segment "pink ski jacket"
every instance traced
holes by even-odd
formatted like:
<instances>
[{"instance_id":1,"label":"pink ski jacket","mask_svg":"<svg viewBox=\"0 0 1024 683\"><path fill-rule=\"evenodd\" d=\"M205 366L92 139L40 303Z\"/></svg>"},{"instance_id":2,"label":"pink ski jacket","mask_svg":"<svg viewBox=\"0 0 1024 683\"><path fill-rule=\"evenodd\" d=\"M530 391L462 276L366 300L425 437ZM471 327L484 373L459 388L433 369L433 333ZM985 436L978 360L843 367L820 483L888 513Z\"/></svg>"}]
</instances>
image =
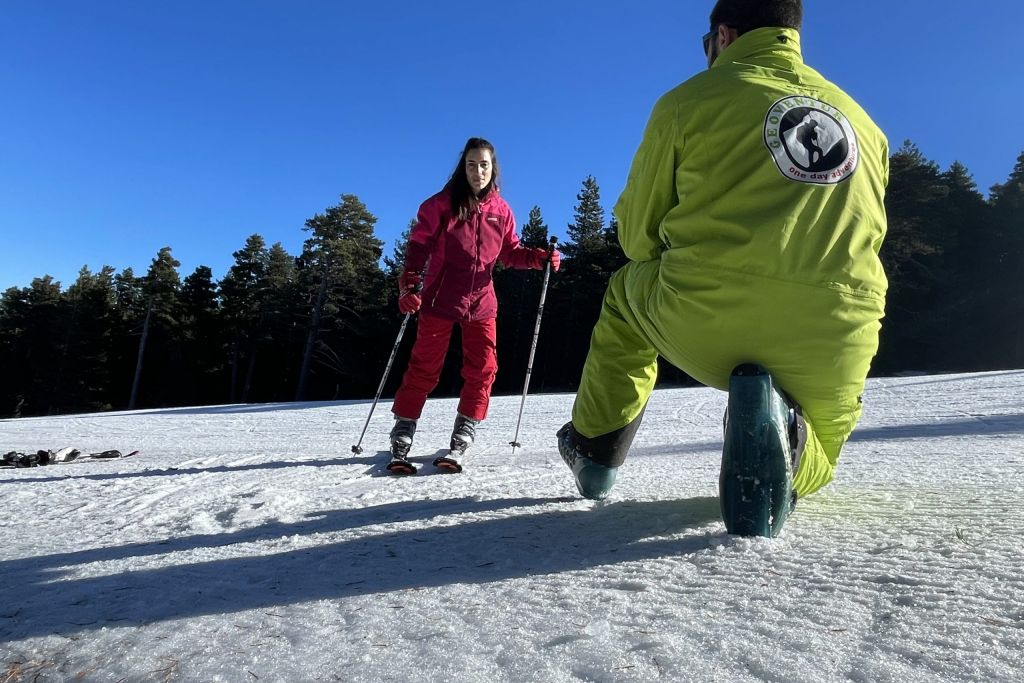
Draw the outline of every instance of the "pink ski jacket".
<instances>
[{"instance_id":1,"label":"pink ski jacket","mask_svg":"<svg viewBox=\"0 0 1024 683\"><path fill-rule=\"evenodd\" d=\"M421 310L434 315L454 320L467 321L495 318L497 314L497 301L492 281L492 270L499 259L507 267L522 269L538 267L535 250L521 246L515 230L515 220L511 208L496 191L492 191L480 204L477 210L464 221L452 216L449 192L443 190L428 199L421 205L407 244L405 270L411 272L424 272Z\"/></svg>"}]
</instances>

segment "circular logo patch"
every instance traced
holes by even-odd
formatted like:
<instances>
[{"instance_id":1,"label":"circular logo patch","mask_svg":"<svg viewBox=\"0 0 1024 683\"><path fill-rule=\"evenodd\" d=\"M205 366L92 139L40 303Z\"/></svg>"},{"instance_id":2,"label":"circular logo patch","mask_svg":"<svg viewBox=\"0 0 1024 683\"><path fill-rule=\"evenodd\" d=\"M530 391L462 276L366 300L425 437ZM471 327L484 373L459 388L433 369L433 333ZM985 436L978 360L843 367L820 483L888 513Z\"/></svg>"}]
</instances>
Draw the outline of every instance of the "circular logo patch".
<instances>
[{"instance_id":1,"label":"circular logo patch","mask_svg":"<svg viewBox=\"0 0 1024 683\"><path fill-rule=\"evenodd\" d=\"M777 166L784 176L798 182L827 185L842 182L851 176L858 166L859 152L855 133L848 119L836 108L818 100L802 96L790 96L779 100L770 107L765 119L764 140Z\"/></svg>"}]
</instances>

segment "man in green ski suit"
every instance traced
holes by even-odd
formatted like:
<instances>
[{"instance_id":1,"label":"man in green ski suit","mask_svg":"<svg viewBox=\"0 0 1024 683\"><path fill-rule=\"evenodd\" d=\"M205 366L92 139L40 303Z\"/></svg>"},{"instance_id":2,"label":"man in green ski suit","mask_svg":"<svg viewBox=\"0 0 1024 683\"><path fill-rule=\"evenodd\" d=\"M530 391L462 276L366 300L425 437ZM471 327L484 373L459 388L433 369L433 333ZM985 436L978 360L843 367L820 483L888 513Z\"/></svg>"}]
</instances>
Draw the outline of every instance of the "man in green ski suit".
<instances>
[{"instance_id":1,"label":"man in green ski suit","mask_svg":"<svg viewBox=\"0 0 1024 683\"><path fill-rule=\"evenodd\" d=\"M878 254L887 227L883 199L888 177L888 144L884 135L855 101L803 62L800 47L801 4L799 0L719 0L711 14L711 30L704 38L709 68L668 92L655 104L622 194L614 208L621 244L630 262L610 279L569 423L559 431L559 447L584 497L601 498L607 494L636 432L656 380L658 355L706 385L728 391L734 367L752 363L767 369L790 410L791 490L801 498L831 482L841 449L860 417L862 389L877 345L887 283Z\"/></svg>"}]
</instances>

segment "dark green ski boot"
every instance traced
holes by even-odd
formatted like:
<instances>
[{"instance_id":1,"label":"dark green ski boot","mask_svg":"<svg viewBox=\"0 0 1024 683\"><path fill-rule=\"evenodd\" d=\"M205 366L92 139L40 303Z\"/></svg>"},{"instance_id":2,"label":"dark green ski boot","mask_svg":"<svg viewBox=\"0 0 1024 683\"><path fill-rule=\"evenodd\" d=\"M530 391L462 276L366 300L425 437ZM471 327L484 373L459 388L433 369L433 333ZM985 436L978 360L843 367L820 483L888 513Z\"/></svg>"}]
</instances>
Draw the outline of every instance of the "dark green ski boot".
<instances>
[{"instance_id":1,"label":"dark green ski boot","mask_svg":"<svg viewBox=\"0 0 1024 683\"><path fill-rule=\"evenodd\" d=\"M743 536L774 537L778 535L794 504L793 481L793 447L789 438L796 413L775 385L772 376L764 367L753 364L744 364L735 368L731 374L719 487L721 511L728 533Z\"/></svg>"},{"instance_id":2,"label":"dark green ski boot","mask_svg":"<svg viewBox=\"0 0 1024 683\"><path fill-rule=\"evenodd\" d=\"M558 445L560 454L564 462L571 469L579 493L587 499L598 500L606 498L615 483L618 468L611 467L595 462L580 450L572 423L570 421L557 432Z\"/></svg>"}]
</instances>

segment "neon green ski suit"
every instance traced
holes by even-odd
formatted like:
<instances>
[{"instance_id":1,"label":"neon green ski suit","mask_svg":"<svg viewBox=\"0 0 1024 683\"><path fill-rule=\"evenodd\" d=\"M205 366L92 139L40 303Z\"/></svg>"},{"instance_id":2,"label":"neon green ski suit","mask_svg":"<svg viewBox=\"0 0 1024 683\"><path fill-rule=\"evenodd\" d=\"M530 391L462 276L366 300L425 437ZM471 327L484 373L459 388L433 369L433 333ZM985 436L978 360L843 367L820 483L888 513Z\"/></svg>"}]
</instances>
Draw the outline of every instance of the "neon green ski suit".
<instances>
[{"instance_id":1,"label":"neon green ski suit","mask_svg":"<svg viewBox=\"0 0 1024 683\"><path fill-rule=\"evenodd\" d=\"M615 210L621 244L630 262L610 279L572 413L573 426L579 434L590 439L625 429L640 418L656 381L658 354L703 384L726 390L732 368L742 363L761 363L802 408L809 434L793 484L800 497L831 482L841 449L860 416L863 385L877 346L887 283L878 254L887 226L883 201L888 175L888 143L883 134L854 100L803 63L797 30L763 27L744 34L724 50L711 68L665 94L655 106Z\"/></svg>"}]
</instances>

